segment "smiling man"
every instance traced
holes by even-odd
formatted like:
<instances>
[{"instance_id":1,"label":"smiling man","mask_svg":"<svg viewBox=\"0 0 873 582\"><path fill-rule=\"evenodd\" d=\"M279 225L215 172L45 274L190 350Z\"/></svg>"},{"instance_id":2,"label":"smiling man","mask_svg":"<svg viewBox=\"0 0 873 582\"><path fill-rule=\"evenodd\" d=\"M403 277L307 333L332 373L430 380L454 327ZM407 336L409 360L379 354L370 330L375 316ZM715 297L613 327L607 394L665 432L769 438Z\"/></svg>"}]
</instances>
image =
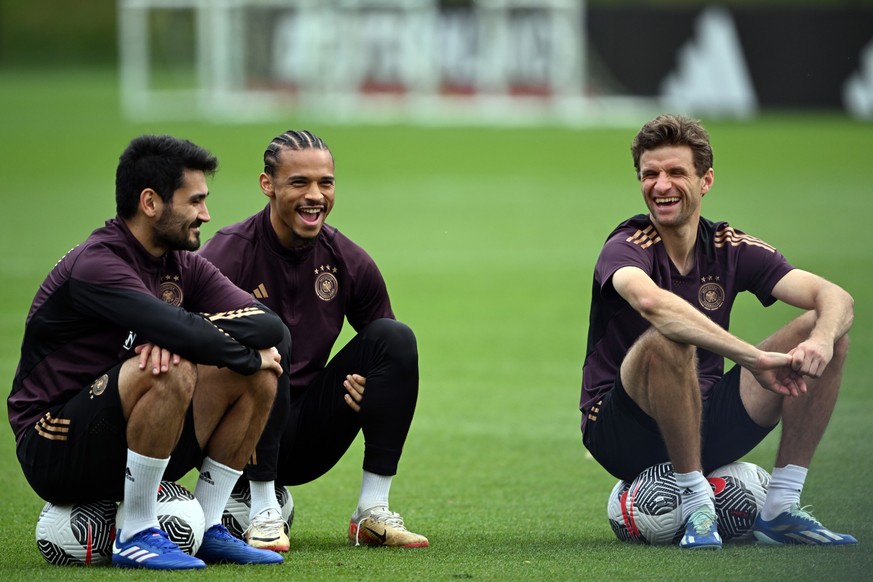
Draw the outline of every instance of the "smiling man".
<instances>
[{"instance_id":1,"label":"smiling man","mask_svg":"<svg viewBox=\"0 0 873 582\"><path fill-rule=\"evenodd\" d=\"M170 136L146 135L134 138L120 156L116 172L116 215L58 261L40 286L27 317L20 361L8 401L9 420L16 436L17 455L28 482L40 497L58 505L108 499L126 502L125 523L114 539L112 562L117 567L178 570L204 568L207 563L280 564L285 560L275 552L256 549L231 536L221 523L222 511L266 424L283 370L278 349L287 333L279 317L229 281L209 262L192 252L200 246L200 224L209 221L207 177L215 172L219 161L206 150L190 142ZM204 509L206 531L196 557L186 554L158 527L157 498L160 481L179 479L195 466L201 472L193 495Z\"/></svg>"},{"instance_id":2,"label":"smiling man","mask_svg":"<svg viewBox=\"0 0 873 582\"><path fill-rule=\"evenodd\" d=\"M814 452L826 428L839 391L853 316L853 300L841 287L793 266L775 248L724 223L701 218L701 203L714 184L713 156L707 131L696 121L683 116L661 115L643 126L633 141L631 151L648 214L634 216L612 230L595 265L581 401L583 443L592 455L610 474L629 482L649 466L672 461L686 525L680 548L721 548L712 492L704 474L748 454L781 420L782 434L766 501L754 527L754 535L761 543L838 545L858 543L853 536L829 531L799 505L800 496ZM751 291L765 307L778 300L801 309L803 313L756 346L729 333L730 312L738 293ZM724 374L724 357L737 364Z\"/></svg>"},{"instance_id":3,"label":"smiling man","mask_svg":"<svg viewBox=\"0 0 873 582\"><path fill-rule=\"evenodd\" d=\"M364 250L325 221L335 203L334 157L323 140L307 131L288 131L274 138L264 153L264 169L259 178L260 189L269 201L265 209L243 221L220 230L200 251L228 277L278 313L290 330L294 349L281 356L290 362L290 374L280 379L276 404L254 458L239 486L251 489L251 524L244 536L252 546L283 551L290 548L273 485L296 485L316 480L338 462L360 431L365 439L362 481L359 500L348 527L348 539L356 544L410 547L428 546L426 537L407 531L400 515L388 509L389 491L413 417L418 393L418 356L415 336L409 327L395 320L383 277L373 260ZM329 362L331 351L346 319L357 333Z\"/></svg>"}]
</instances>

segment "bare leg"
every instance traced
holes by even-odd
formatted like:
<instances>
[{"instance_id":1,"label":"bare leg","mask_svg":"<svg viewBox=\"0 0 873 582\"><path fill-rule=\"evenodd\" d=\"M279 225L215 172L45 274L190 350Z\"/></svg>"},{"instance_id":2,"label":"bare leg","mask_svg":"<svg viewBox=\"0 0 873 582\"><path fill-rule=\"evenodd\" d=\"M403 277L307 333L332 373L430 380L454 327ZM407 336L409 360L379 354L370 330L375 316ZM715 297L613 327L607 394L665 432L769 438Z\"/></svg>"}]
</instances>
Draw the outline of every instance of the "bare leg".
<instances>
[{"instance_id":1,"label":"bare leg","mask_svg":"<svg viewBox=\"0 0 873 582\"><path fill-rule=\"evenodd\" d=\"M129 449L146 456L157 458L165 458L169 457L181 434L187 410L192 398L197 377L197 371L194 365L184 360L167 371L156 376L149 371L138 369L138 358L133 358L123 364L119 377L119 390L122 406L127 423L127 437Z\"/></svg>"},{"instance_id":2,"label":"bare leg","mask_svg":"<svg viewBox=\"0 0 873 582\"><path fill-rule=\"evenodd\" d=\"M119 376L119 391L122 407L127 423L127 437L128 447L124 487L125 515L123 531L119 534L122 542L147 528L158 528L156 494L173 449L179 440L188 408L191 402L197 377L197 371L194 365L184 360L156 376L150 370L139 370L137 357L123 363Z\"/></svg>"},{"instance_id":3,"label":"bare leg","mask_svg":"<svg viewBox=\"0 0 873 582\"><path fill-rule=\"evenodd\" d=\"M205 454L194 495L203 508L207 529L218 523L233 487L252 455L266 423L277 390L277 376L272 370L263 370L249 376L243 376L230 370L200 365L198 385L194 395L194 415L197 438Z\"/></svg>"},{"instance_id":4,"label":"bare leg","mask_svg":"<svg viewBox=\"0 0 873 582\"><path fill-rule=\"evenodd\" d=\"M621 367L621 380L629 396L650 416L657 422L675 470L678 474L702 470L701 457L701 415L702 405L696 367L696 349L692 346L672 341L651 329L640 337L628 353Z\"/></svg>"},{"instance_id":5,"label":"bare leg","mask_svg":"<svg viewBox=\"0 0 873 582\"><path fill-rule=\"evenodd\" d=\"M842 379L842 372L848 351L848 336L844 336L835 343L833 358L819 378L806 378L808 391L795 398L782 397L765 390L757 383L750 372L743 370L741 378L741 393L744 405L754 421L763 426L770 425L782 418L782 433L775 466L782 467L791 464L808 468L816 449L826 429L835 405ZM761 349L773 351L789 351L808 337L815 320L815 312L809 312L794 320L760 344Z\"/></svg>"},{"instance_id":6,"label":"bare leg","mask_svg":"<svg viewBox=\"0 0 873 582\"><path fill-rule=\"evenodd\" d=\"M856 544L854 536L832 532L801 507L800 499L808 468L830 420L841 384L842 372L848 352L849 337L845 335L835 341L833 357L819 378L806 378L807 392L796 397L782 397L764 390L755 380L752 374L743 369L741 381L741 393L744 405L753 419L760 424L771 424L782 418L782 433L766 499L755 526L754 534L758 541L770 544L798 544L831 545ZM788 352L808 337L815 323L815 312L807 312L779 330L761 344L762 349Z\"/></svg>"},{"instance_id":7,"label":"bare leg","mask_svg":"<svg viewBox=\"0 0 873 582\"><path fill-rule=\"evenodd\" d=\"M198 387L194 395L195 427L198 440L207 456L234 469L242 469L248 462L263 431L276 393L277 375L268 369L249 376L243 376L226 369L200 366Z\"/></svg>"}]
</instances>

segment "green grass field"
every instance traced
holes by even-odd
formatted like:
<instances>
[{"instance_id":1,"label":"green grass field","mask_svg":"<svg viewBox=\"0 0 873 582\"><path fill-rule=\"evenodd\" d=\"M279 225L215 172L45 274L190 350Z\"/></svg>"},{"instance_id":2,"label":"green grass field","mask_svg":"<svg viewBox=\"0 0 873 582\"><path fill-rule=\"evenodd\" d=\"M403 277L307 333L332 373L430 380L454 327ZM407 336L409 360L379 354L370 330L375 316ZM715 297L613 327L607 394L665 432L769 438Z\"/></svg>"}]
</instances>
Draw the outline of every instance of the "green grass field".
<instances>
[{"instance_id":1,"label":"green grass field","mask_svg":"<svg viewBox=\"0 0 873 582\"><path fill-rule=\"evenodd\" d=\"M223 165L210 184L211 221L205 234L260 209L265 201L256 184L264 148L274 135L289 128L309 128L329 142L337 160L337 204L330 221L368 249L383 269L398 317L412 326L419 339L422 381L419 405L392 494L392 508L403 513L409 527L430 537L431 548L415 551L387 551L347 547L344 534L360 488L361 439L334 470L317 482L291 490L297 504L291 551L281 568L210 567L206 573L171 574L51 567L41 559L34 541L35 522L43 502L28 488L17 463L9 423L0 423L0 577L5 580L190 579L219 575L242 580L441 580L786 579L791 580L868 579L873 565L873 513L865 484L873 481L872 391L873 247L865 230L873 193L869 172L873 128L838 116L770 115L749 123L708 122L715 150L716 185L703 203L706 217L722 219L779 247L796 266L819 273L843 285L857 300L853 345L840 400L807 482L803 499L828 526L855 534L862 544L847 548L728 546L720 553L690 554L676 548L626 545L616 541L606 519L605 502L615 480L585 455L578 430L580 371L585 348L591 270L604 237L618 221L643 210L629 154L630 141L643 119L624 129L471 129L317 125L293 117L259 125L187 123L132 124L120 119L114 73L0 73L0 294L0 377L10 386L17 362L25 315L37 287L54 262L114 213L114 172L119 153L139 133L170 133L204 145L218 155ZM751 297L737 305L733 331L754 343L793 315L779 306L764 310ZM772 435L746 459L771 471L777 435Z\"/></svg>"}]
</instances>

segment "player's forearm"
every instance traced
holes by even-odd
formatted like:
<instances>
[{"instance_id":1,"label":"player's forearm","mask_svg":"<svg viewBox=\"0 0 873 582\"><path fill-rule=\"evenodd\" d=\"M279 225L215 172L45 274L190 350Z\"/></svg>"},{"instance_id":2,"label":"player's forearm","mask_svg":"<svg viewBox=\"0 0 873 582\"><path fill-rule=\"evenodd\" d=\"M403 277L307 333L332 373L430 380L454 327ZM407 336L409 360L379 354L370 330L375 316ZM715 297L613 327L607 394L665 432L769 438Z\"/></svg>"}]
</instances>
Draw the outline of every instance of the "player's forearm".
<instances>
[{"instance_id":1,"label":"player's forearm","mask_svg":"<svg viewBox=\"0 0 873 582\"><path fill-rule=\"evenodd\" d=\"M832 284L820 292L816 298L816 324L810 335L811 338L833 343L847 333L852 328L854 317L854 301L851 295L840 287Z\"/></svg>"},{"instance_id":2,"label":"player's forearm","mask_svg":"<svg viewBox=\"0 0 873 582\"><path fill-rule=\"evenodd\" d=\"M646 320L665 337L677 342L692 345L718 354L744 366L750 366L755 363L758 353L757 348L735 336L716 324L685 301L674 294L664 290L655 301L643 302L639 311Z\"/></svg>"},{"instance_id":3,"label":"player's forearm","mask_svg":"<svg viewBox=\"0 0 873 582\"><path fill-rule=\"evenodd\" d=\"M241 374L253 374L261 368L261 358L257 350L278 344L282 339L282 323L276 315L270 312L261 328L264 332L263 345L249 346L240 342L229 333L200 315L168 304L150 295L134 291L74 281L71 285L71 291L80 310L121 329L135 333L138 342L151 342L197 364L226 367ZM266 343L275 339L275 344Z\"/></svg>"}]
</instances>

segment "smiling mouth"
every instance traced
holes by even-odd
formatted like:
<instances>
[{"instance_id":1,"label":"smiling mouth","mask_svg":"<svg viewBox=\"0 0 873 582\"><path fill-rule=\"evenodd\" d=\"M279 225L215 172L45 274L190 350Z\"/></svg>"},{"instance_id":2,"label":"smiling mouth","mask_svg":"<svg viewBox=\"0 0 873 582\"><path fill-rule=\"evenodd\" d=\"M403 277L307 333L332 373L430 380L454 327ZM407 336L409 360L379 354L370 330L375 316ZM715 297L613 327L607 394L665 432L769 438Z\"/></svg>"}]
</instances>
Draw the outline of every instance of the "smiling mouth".
<instances>
[{"instance_id":1,"label":"smiling mouth","mask_svg":"<svg viewBox=\"0 0 873 582\"><path fill-rule=\"evenodd\" d=\"M654 202L656 206L665 206L674 204L680 201L680 197L670 197L657 199Z\"/></svg>"},{"instance_id":2,"label":"smiling mouth","mask_svg":"<svg viewBox=\"0 0 873 582\"><path fill-rule=\"evenodd\" d=\"M315 208L304 208L298 209L298 213L301 217L303 221L309 224L313 224L317 223L323 211L323 207L317 207Z\"/></svg>"}]
</instances>

